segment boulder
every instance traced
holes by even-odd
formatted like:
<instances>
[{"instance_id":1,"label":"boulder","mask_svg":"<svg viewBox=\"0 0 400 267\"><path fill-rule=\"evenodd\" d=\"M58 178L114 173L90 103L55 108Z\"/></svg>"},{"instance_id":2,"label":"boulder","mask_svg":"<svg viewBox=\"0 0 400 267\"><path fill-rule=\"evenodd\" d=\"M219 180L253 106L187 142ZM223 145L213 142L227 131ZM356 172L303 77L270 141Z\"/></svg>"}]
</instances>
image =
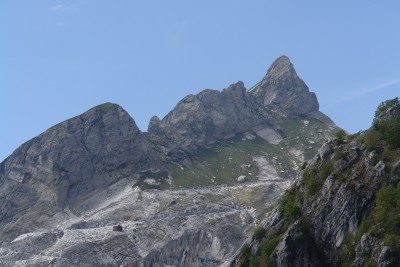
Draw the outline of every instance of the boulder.
<instances>
[{"instance_id":1,"label":"boulder","mask_svg":"<svg viewBox=\"0 0 400 267\"><path fill-rule=\"evenodd\" d=\"M247 181L247 177L243 175L242 175L237 178L237 182L242 183L246 181Z\"/></svg>"}]
</instances>

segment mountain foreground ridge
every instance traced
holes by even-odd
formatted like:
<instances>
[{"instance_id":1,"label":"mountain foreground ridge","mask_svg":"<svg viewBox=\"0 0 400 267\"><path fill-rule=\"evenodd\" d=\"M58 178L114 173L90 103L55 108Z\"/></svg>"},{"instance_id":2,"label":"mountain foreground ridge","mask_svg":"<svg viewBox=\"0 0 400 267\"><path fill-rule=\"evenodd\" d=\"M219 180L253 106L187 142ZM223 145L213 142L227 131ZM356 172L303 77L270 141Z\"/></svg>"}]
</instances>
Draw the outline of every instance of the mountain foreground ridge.
<instances>
[{"instance_id":1,"label":"mountain foreground ridge","mask_svg":"<svg viewBox=\"0 0 400 267\"><path fill-rule=\"evenodd\" d=\"M115 266L226 266L254 227L254 223L294 181L302 163L312 158L322 143L331 137L337 128L331 120L321 112L315 95L297 75L288 57L282 56L274 62L261 82L247 90L242 82L238 82L221 91L208 89L184 98L162 120L154 116L150 121L147 132L141 132L127 112L117 104L107 103L95 107L80 115L60 123L22 145L0 164L0 263L5 266ZM124 232L114 232L110 229L117 224L123 225Z\"/></svg>"},{"instance_id":2,"label":"mountain foreground ridge","mask_svg":"<svg viewBox=\"0 0 400 267\"><path fill-rule=\"evenodd\" d=\"M400 106L399 98L384 101L377 109L372 127L365 131L352 135L347 135L342 130L331 140L322 145L318 152L304 167L302 176L283 196L277 205L263 218L253 234L245 243L231 266L400 266L399 218L400 198Z\"/></svg>"}]
</instances>

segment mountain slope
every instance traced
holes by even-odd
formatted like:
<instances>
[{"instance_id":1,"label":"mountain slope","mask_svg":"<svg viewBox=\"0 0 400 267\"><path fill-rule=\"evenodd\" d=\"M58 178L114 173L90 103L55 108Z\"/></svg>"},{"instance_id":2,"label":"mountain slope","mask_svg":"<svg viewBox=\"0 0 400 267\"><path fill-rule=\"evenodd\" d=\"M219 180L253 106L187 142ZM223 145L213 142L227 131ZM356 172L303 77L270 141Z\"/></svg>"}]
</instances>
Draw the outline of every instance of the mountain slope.
<instances>
[{"instance_id":1,"label":"mountain slope","mask_svg":"<svg viewBox=\"0 0 400 267\"><path fill-rule=\"evenodd\" d=\"M400 246L398 241L400 196L399 190L400 172L400 103L397 98L381 104L377 111L373 127L359 135L347 136L341 131L335 139L324 144L314 158L309 161L302 178L285 194L276 208L265 217L251 239L242 248L241 253L232 265L239 266L398 266L400 262Z\"/></svg>"},{"instance_id":2,"label":"mountain slope","mask_svg":"<svg viewBox=\"0 0 400 267\"><path fill-rule=\"evenodd\" d=\"M140 131L130 116L119 106L112 104L104 104L88 111L81 115L54 126L42 134L24 144L2 163L0 177L0 190L1 202L0 206L1 222L0 238L5 241L12 239L25 232L44 227L56 217L61 217L66 209L79 213L82 208L82 203L90 198L93 193L103 190L120 179L151 167L156 167L159 157L152 146Z\"/></svg>"},{"instance_id":3,"label":"mountain slope","mask_svg":"<svg viewBox=\"0 0 400 267\"><path fill-rule=\"evenodd\" d=\"M297 76L288 58L284 57L279 60L289 67L289 71L274 62L263 81L269 91L272 85L277 101L272 106L264 99L265 94L257 94L245 88L241 81L221 91L207 89L196 95L186 96L164 119L152 118L146 133L140 131L130 116L118 105L108 103L95 107L79 116L58 124L20 147L0 165L0 238L3 242L0 248L0 263L4 266L25 266L51 264L55 266L117 266L127 262L136 266L223 266L227 264L248 233L253 229L254 223L292 183L302 163L312 157L323 142L331 137L337 129L329 118L319 112L315 96ZM111 231L112 225L121 224L125 230L121 233Z\"/></svg>"}]
</instances>

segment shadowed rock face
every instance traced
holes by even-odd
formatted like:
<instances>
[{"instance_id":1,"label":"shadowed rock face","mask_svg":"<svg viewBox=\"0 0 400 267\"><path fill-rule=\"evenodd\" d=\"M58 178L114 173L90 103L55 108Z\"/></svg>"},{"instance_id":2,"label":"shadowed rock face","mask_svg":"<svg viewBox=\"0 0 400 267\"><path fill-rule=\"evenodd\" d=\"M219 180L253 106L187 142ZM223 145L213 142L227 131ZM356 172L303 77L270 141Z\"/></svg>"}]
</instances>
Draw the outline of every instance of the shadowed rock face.
<instances>
[{"instance_id":1,"label":"shadowed rock face","mask_svg":"<svg viewBox=\"0 0 400 267\"><path fill-rule=\"evenodd\" d=\"M315 93L310 92L306 84L298 76L293 66L288 57L284 56L281 56L272 64L267 73L260 83L254 87L250 92L262 101L265 107L288 116L296 116L305 114L319 110L319 105Z\"/></svg>"},{"instance_id":2,"label":"shadowed rock face","mask_svg":"<svg viewBox=\"0 0 400 267\"><path fill-rule=\"evenodd\" d=\"M77 209L87 197L99 190L105 188L122 178L136 173L141 170L156 167L160 162L158 156L140 131L131 117L120 106L112 104L103 104L92 109L81 115L56 125L37 137L24 144L2 163L0 186L0 226L12 221L17 221L0 230L0 239L5 238L3 235L14 237L18 234L39 226L46 225L46 221L57 213L67 208Z\"/></svg>"}]
</instances>

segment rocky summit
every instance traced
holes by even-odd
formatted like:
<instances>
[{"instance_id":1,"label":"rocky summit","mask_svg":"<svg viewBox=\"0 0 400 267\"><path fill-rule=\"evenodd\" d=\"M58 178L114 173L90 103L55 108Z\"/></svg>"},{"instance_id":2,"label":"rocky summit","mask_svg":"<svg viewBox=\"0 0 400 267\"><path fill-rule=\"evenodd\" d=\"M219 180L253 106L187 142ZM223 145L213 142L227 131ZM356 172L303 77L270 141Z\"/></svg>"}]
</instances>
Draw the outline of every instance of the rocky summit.
<instances>
[{"instance_id":1,"label":"rocky summit","mask_svg":"<svg viewBox=\"0 0 400 267\"><path fill-rule=\"evenodd\" d=\"M281 56L272 64L267 73L260 83L255 86L250 92L256 96L263 102L264 106L274 111L281 112L286 115L293 116L305 114L319 110L319 105L315 94L309 91L307 85L298 76L293 66L288 57L284 56Z\"/></svg>"},{"instance_id":2,"label":"rocky summit","mask_svg":"<svg viewBox=\"0 0 400 267\"><path fill-rule=\"evenodd\" d=\"M337 128L329 118L320 112L317 98L297 75L288 57L282 56L274 62L263 79L249 90L239 81L220 91L207 89L195 95L186 96L162 120L155 116L150 121L147 132L141 132L127 112L119 105L108 103L97 106L78 116L56 125L22 145L0 164L0 266L228 266L243 243L276 200L293 184L304 162L313 158L321 145L332 137Z\"/></svg>"},{"instance_id":3,"label":"rocky summit","mask_svg":"<svg viewBox=\"0 0 400 267\"><path fill-rule=\"evenodd\" d=\"M272 64L264 78L249 91L260 100L261 100L264 106L269 109L287 116L294 116L294 117L305 114L315 117L329 124L334 124L331 120L323 114L319 112L319 104L317 99L315 93L309 91L307 86L302 79L299 78L293 66L288 57L284 56L281 56Z\"/></svg>"}]
</instances>

